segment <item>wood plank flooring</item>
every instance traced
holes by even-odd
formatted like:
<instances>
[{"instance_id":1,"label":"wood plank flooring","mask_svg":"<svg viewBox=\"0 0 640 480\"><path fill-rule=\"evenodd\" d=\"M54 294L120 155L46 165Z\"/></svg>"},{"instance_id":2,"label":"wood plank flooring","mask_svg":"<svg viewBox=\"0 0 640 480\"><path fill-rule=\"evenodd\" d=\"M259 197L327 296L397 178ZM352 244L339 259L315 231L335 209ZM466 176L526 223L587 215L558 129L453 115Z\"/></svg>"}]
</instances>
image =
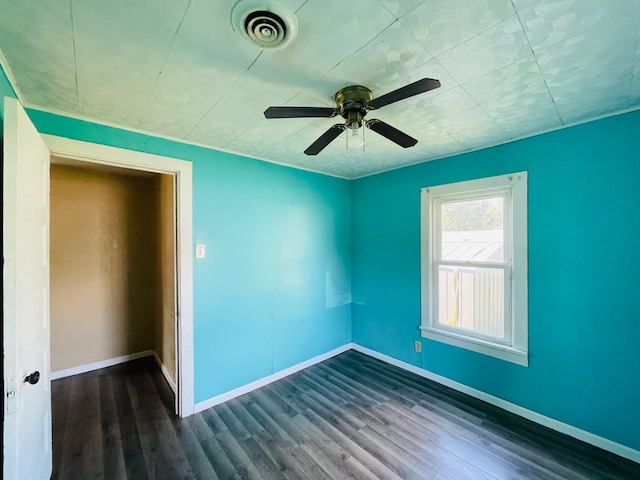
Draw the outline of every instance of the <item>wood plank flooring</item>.
<instances>
[{"instance_id":1,"label":"wood plank flooring","mask_svg":"<svg viewBox=\"0 0 640 480\"><path fill-rule=\"evenodd\" d=\"M601 450L354 351L350 351L243 396L182 420L173 415L173 396L154 361L149 358L52 382L54 479L278 479L413 479L446 480L475 479L640 479L640 465Z\"/></svg>"}]
</instances>

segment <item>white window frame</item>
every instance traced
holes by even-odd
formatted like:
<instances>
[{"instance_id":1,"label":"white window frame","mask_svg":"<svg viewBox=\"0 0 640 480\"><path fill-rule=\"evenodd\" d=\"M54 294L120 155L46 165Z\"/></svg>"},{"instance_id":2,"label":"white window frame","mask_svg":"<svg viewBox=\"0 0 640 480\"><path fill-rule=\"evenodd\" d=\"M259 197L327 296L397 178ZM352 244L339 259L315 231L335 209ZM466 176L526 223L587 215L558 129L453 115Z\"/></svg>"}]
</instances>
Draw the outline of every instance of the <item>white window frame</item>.
<instances>
[{"instance_id":1,"label":"white window frame","mask_svg":"<svg viewBox=\"0 0 640 480\"><path fill-rule=\"evenodd\" d=\"M512 362L524 366L528 366L528 299L527 192L527 171L423 188L421 192L421 335L426 338ZM441 236L438 230L440 207L444 202L479 199L485 196L502 196L505 208L504 229L504 263L459 262L463 265L504 269L505 286L504 307L505 335L502 339L438 323L438 273ZM455 262L443 261L442 263L450 264Z\"/></svg>"}]
</instances>

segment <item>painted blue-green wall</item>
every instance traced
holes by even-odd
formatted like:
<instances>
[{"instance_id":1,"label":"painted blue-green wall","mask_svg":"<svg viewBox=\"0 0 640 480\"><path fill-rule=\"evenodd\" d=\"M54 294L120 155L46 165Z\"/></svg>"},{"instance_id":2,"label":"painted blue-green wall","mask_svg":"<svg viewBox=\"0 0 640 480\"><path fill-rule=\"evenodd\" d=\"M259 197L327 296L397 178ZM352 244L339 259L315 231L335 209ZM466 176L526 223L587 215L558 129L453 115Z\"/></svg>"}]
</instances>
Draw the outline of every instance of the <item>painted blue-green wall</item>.
<instances>
[{"instance_id":1,"label":"painted blue-green wall","mask_svg":"<svg viewBox=\"0 0 640 480\"><path fill-rule=\"evenodd\" d=\"M198 399L203 400L276 372L350 342L351 335L350 282L350 185L346 181L219 153L215 161L194 163L194 241L207 243L207 259L196 262L194 291L196 302L195 362Z\"/></svg>"},{"instance_id":2,"label":"painted blue-green wall","mask_svg":"<svg viewBox=\"0 0 640 480\"><path fill-rule=\"evenodd\" d=\"M194 260L194 327L195 401L203 401L349 343L351 338L350 301L350 185L348 181L280 166L243 157L28 109L28 114L40 132L187 160L193 163L193 227L194 243L206 243L207 258Z\"/></svg>"},{"instance_id":3,"label":"painted blue-green wall","mask_svg":"<svg viewBox=\"0 0 640 480\"><path fill-rule=\"evenodd\" d=\"M352 220L353 342L606 438L640 450L640 295L637 287L640 270L640 110L468 154L447 158L357 180L352 184ZM424 339L422 355L414 352L414 340L420 339L420 207L419 192L421 187L507 173L528 170L529 254L529 368Z\"/></svg>"},{"instance_id":4,"label":"painted blue-green wall","mask_svg":"<svg viewBox=\"0 0 640 480\"><path fill-rule=\"evenodd\" d=\"M3 124L2 122L4 118L4 97L17 98L12 86L5 73L1 64L0 66L0 137L2 136L3 128Z\"/></svg>"}]
</instances>

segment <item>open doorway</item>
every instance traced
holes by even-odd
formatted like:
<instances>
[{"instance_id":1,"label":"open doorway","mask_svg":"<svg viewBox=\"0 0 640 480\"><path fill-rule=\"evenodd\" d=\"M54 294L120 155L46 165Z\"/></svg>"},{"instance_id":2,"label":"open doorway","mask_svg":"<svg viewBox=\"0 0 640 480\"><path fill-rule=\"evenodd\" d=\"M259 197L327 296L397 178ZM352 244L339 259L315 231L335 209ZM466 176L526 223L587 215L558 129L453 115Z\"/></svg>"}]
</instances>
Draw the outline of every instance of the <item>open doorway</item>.
<instances>
[{"instance_id":1,"label":"open doorway","mask_svg":"<svg viewBox=\"0 0 640 480\"><path fill-rule=\"evenodd\" d=\"M174 411L178 414L175 400L177 367L176 360L175 213L174 175L143 171L65 159L53 156L51 160L50 190L51 336L51 378L55 379L99 369L146 356L154 357L174 395Z\"/></svg>"},{"instance_id":2,"label":"open doorway","mask_svg":"<svg viewBox=\"0 0 640 480\"><path fill-rule=\"evenodd\" d=\"M174 384L176 413L183 417L193 414L194 397L193 384L193 326L192 287L192 171L190 162L47 135L42 135L54 159L66 159L62 162L104 172L112 171L116 168L126 168L133 177L146 178L158 174L157 195L166 203L158 209L172 212L171 225L157 221L157 227L165 230L169 228L174 232L173 243L160 244L156 249L160 257L169 249L174 253L173 264L173 279L168 275L159 279L160 284L170 282L174 288L173 293L165 286L162 294L155 297L160 327L154 332L163 332L154 339L154 350L165 369L165 377L171 378ZM166 334L167 329L173 329L174 338ZM171 343L174 347L172 354Z\"/></svg>"}]
</instances>

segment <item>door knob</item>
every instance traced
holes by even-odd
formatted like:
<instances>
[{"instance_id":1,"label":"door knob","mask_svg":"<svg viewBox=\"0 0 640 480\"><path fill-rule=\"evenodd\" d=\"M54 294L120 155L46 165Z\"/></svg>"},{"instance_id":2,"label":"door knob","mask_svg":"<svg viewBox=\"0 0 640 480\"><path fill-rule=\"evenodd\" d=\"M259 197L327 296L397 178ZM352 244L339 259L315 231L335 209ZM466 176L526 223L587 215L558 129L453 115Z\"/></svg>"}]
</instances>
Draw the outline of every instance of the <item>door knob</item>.
<instances>
[{"instance_id":1,"label":"door knob","mask_svg":"<svg viewBox=\"0 0 640 480\"><path fill-rule=\"evenodd\" d=\"M33 385L37 384L40 378L40 374L39 371L36 371L25 377L24 382L28 382L29 384Z\"/></svg>"}]
</instances>

